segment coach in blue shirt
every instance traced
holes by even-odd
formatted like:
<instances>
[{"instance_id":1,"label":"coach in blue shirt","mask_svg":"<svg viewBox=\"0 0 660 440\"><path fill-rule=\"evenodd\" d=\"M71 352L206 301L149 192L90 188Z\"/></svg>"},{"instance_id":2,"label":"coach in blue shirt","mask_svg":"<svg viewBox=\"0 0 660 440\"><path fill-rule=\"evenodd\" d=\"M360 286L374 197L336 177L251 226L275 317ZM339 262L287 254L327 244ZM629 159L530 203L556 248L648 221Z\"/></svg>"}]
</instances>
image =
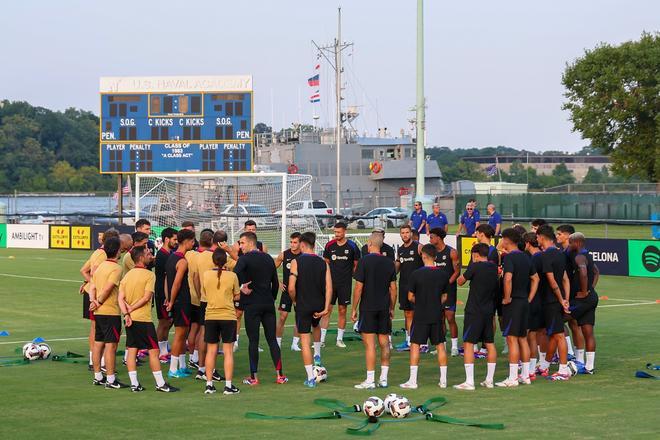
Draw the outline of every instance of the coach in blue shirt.
<instances>
[{"instance_id":1,"label":"coach in blue shirt","mask_svg":"<svg viewBox=\"0 0 660 440\"><path fill-rule=\"evenodd\" d=\"M420 201L416 201L414 205L414 210L410 217L410 226L421 234L424 234L426 231L427 213L422 209L422 204Z\"/></svg>"},{"instance_id":2,"label":"coach in blue shirt","mask_svg":"<svg viewBox=\"0 0 660 440\"><path fill-rule=\"evenodd\" d=\"M440 212L440 207L438 203L433 203L433 212L427 216L426 223L426 233L428 234L430 230L436 228L440 228L446 231L448 230L448 222L447 218L445 214Z\"/></svg>"},{"instance_id":3,"label":"coach in blue shirt","mask_svg":"<svg viewBox=\"0 0 660 440\"><path fill-rule=\"evenodd\" d=\"M467 203L465 212L461 215L459 227L457 235L463 234L469 236L473 236L477 227L479 226L479 218L474 213L475 209L473 203Z\"/></svg>"},{"instance_id":4,"label":"coach in blue shirt","mask_svg":"<svg viewBox=\"0 0 660 440\"><path fill-rule=\"evenodd\" d=\"M497 235L498 237L501 233L502 218L501 214L496 211L496 206L492 203L487 204L487 210L489 217L488 224L494 229L496 237Z\"/></svg>"}]
</instances>

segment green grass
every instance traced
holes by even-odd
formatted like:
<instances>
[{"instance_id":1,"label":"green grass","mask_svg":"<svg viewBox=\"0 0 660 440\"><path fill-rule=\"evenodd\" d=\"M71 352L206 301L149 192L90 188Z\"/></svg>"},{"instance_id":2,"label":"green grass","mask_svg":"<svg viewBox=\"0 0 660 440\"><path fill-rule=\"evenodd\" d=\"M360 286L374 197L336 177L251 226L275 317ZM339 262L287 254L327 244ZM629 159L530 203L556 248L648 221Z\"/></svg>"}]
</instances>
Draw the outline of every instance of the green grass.
<instances>
[{"instance_id":1,"label":"green grass","mask_svg":"<svg viewBox=\"0 0 660 440\"><path fill-rule=\"evenodd\" d=\"M283 362L291 383L280 387L272 382L272 369L267 351L261 355L261 385L253 390L241 385L241 394L236 396L202 395L203 384L189 379L171 381L183 390L171 395L152 392L153 380L146 366L139 369L141 381L148 391L140 394L93 387L85 365L40 361L24 366L0 368L0 438L24 438L45 435L54 438L118 437L134 438L156 433L179 438L274 438L294 438L311 437L318 439L345 437L345 428L355 423L345 420L297 421L254 421L243 418L246 410L274 414L304 414L323 411L311 403L317 397L337 398L347 403L360 403L371 394L383 396L386 392L356 391L352 386L364 378L363 350L358 342L349 342L345 351L331 345L324 351L324 360L329 372L329 381L314 390L303 388L304 372L299 354L283 349ZM450 416L507 424L505 431L488 431L421 421L412 423L386 424L375 434L377 438L428 438L442 436L465 439L484 434L490 438L558 438L625 438L658 436L658 402L660 398L660 381L634 379L634 371L649 362L660 362L657 337L660 292L657 279L603 277L598 289L600 294L609 296L597 313L598 373L593 376L580 376L566 383L556 383L540 380L531 386L514 389L480 389L470 393L437 388L437 368L431 355L423 358L420 368L420 389L403 393L417 404L433 396L444 395L450 402L438 412ZM0 356L13 356L15 348L38 335L50 341L55 354L70 351L86 354L89 323L80 318L80 299L77 288L78 270L87 252L1 249L0 257L0 330L8 330L12 335L0 339ZM408 369L407 353L394 353L389 382L395 386L407 379ZM235 383L247 373L247 341L243 333L241 350L237 353ZM460 383L464 377L461 358L451 358L449 364L449 384ZM506 375L506 359L500 355L496 379ZM475 376L479 380L485 373L485 361L477 361ZM7 277L7 274L58 279L62 281ZM119 367L119 376L127 382L125 367ZM289 327L283 345L288 348L291 336ZM460 299L465 300L466 290L459 290ZM54 341L62 338L79 338L65 341Z\"/></svg>"}]
</instances>

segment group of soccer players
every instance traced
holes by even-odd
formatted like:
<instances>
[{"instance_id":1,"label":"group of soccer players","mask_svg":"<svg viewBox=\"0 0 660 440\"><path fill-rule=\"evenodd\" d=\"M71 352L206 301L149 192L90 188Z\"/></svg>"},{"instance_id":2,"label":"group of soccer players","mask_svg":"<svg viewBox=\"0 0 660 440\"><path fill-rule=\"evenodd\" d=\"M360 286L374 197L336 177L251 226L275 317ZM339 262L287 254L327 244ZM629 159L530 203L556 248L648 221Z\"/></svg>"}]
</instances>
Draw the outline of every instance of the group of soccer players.
<instances>
[{"instance_id":1,"label":"group of soccer players","mask_svg":"<svg viewBox=\"0 0 660 440\"><path fill-rule=\"evenodd\" d=\"M320 366L332 308L338 306L336 346L345 349L344 336L348 314L365 347L366 379L354 387L362 390L388 386L392 325L397 298L405 319L406 340L398 349L410 351L410 376L401 388L416 389L420 352L437 352L440 387L446 388L448 359L444 335L451 334L451 356L458 356L457 287L469 283L462 337L466 380L455 389L474 390L474 357L487 357L487 378L480 384L486 388L528 385L540 375L553 380L567 380L570 376L567 365L569 354L585 364L586 372L594 372L595 344L593 329L598 298L595 289L599 272L585 246L585 236L566 224L554 229L541 220L533 221L531 233L519 225L503 230L497 248L490 243L497 231L486 223L476 227L470 263L462 275L457 251L445 243L446 226L428 229L429 244L419 244L419 229L406 225L400 227L401 246L396 251L384 242L384 230L374 230L362 250L346 236L346 223L338 222L334 227L334 239L327 243L321 257L315 253L316 237L312 232L292 233L289 247L273 259L256 236L256 223L248 220L238 242L229 245L225 231L202 230L197 238L192 222L185 222L180 230L165 228L160 235L163 244L157 251L149 239L151 226L147 220L139 220L132 236L109 229L101 238L101 245L81 268L84 317L93 321L90 330L90 369L94 374L93 384L113 389L128 388L135 392L143 391L136 373L140 357L148 356L157 391L170 392L179 390L165 381L160 363L169 363L168 378L192 377L206 382L205 393L216 393L214 382L225 382L223 394L239 393L232 381L234 366L233 353L238 347L238 336L242 318L248 338L249 374L242 383L252 386L259 384L259 339L262 328L274 367L276 384L286 384L281 355L282 333L289 314L295 308L295 329L291 350L300 351L307 377L303 385L315 388L314 366ZM493 338L498 320L508 349L509 376L495 384L496 349ZM122 330L122 318L126 333L124 361L131 383L125 386L117 379L115 359ZM218 352L224 354L224 377L215 369ZM548 368L555 357L560 369L551 375ZM571 328L576 347L574 352L565 325ZM375 378L378 349L380 353L380 376ZM157 327L152 323L151 308L156 307ZM274 303L280 295L279 320ZM277 270L282 267L283 279L279 281ZM174 330L170 351L169 335Z\"/></svg>"}]
</instances>

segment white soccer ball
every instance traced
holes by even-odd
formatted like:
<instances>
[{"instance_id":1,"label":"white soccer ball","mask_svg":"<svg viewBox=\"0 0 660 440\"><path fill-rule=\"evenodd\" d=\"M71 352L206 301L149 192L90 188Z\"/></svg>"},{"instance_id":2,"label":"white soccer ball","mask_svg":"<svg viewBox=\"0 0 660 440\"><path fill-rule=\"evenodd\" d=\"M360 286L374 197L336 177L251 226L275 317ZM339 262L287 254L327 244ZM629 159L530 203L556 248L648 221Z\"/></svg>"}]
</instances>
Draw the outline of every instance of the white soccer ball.
<instances>
[{"instance_id":1,"label":"white soccer ball","mask_svg":"<svg viewBox=\"0 0 660 440\"><path fill-rule=\"evenodd\" d=\"M50 346L47 344L43 343L38 345L40 351L40 355L41 359L47 359L50 357L51 353L52 352Z\"/></svg>"},{"instance_id":2,"label":"white soccer ball","mask_svg":"<svg viewBox=\"0 0 660 440\"><path fill-rule=\"evenodd\" d=\"M41 354L41 349L40 351L39 346L33 343L28 343L23 346L23 354L24 358L30 360L30 361L34 361L40 358Z\"/></svg>"},{"instance_id":3,"label":"white soccer ball","mask_svg":"<svg viewBox=\"0 0 660 440\"><path fill-rule=\"evenodd\" d=\"M314 366L313 369L313 374L315 379L317 383L320 382L325 382L327 379L328 375L327 370L325 367L321 366Z\"/></svg>"},{"instance_id":4,"label":"white soccer ball","mask_svg":"<svg viewBox=\"0 0 660 440\"><path fill-rule=\"evenodd\" d=\"M574 376L578 374L578 368L575 362L573 361L568 361L567 366L570 372L570 376Z\"/></svg>"},{"instance_id":5,"label":"white soccer ball","mask_svg":"<svg viewBox=\"0 0 660 440\"><path fill-rule=\"evenodd\" d=\"M365 401L363 405L363 412L369 417L379 417L383 414L385 409L383 401L378 397L372 396Z\"/></svg>"},{"instance_id":6,"label":"white soccer ball","mask_svg":"<svg viewBox=\"0 0 660 440\"><path fill-rule=\"evenodd\" d=\"M390 414L395 418L404 418L408 416L412 410L411 405L407 398L403 397L399 397L390 403Z\"/></svg>"},{"instance_id":7,"label":"white soccer ball","mask_svg":"<svg viewBox=\"0 0 660 440\"><path fill-rule=\"evenodd\" d=\"M395 393L391 393L387 395L386 395L383 401L384 402L385 412L389 414L390 412L390 404L396 399L401 397L403 396L400 396Z\"/></svg>"}]
</instances>

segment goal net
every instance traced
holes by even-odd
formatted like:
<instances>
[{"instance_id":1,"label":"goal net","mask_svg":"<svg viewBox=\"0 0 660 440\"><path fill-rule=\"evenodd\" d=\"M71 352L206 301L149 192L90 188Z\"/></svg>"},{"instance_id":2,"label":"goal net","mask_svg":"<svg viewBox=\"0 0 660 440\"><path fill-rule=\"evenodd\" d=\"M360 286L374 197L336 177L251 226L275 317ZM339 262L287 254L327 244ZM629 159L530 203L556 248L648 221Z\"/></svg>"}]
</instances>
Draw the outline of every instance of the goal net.
<instances>
[{"instance_id":1,"label":"goal net","mask_svg":"<svg viewBox=\"0 0 660 440\"><path fill-rule=\"evenodd\" d=\"M192 175L174 174L137 174L135 197L136 217L150 220L154 234L158 236L165 227L180 228L184 221L194 221L197 234L203 229L226 230L230 243L237 241L247 220L254 220L257 225L257 237L266 245L270 254L274 255L287 248L290 234L296 231L300 232L311 231L320 236L319 223L326 220L315 216L313 212L295 209L301 202L312 200L312 176L280 173L235 173L229 174L213 173ZM323 243L319 242L316 250L322 249Z\"/></svg>"}]
</instances>

